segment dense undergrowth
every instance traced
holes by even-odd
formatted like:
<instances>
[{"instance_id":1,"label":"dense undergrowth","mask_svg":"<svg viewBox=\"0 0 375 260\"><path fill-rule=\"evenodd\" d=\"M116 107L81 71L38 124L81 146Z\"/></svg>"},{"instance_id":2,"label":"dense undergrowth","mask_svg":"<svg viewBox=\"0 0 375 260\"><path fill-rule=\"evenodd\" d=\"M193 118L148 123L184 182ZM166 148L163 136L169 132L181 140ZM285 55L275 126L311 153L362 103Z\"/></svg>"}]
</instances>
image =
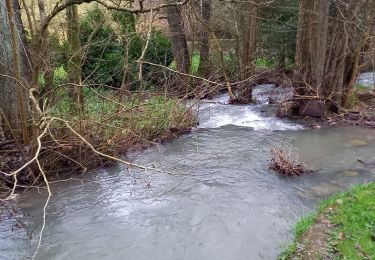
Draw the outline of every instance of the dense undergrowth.
<instances>
[{"instance_id":1,"label":"dense undergrowth","mask_svg":"<svg viewBox=\"0 0 375 260\"><path fill-rule=\"evenodd\" d=\"M70 98L66 92L60 92L58 95L59 102L50 109L50 115L66 120L83 137L100 151L108 154L112 156L119 156L125 153L130 149L147 147L158 142L171 138L188 131L196 124L196 119L192 111L176 99L172 99L160 96L154 96L148 95L147 97L133 96L130 100L126 97L120 97L116 91L102 89L84 88L84 94L85 98L84 107L82 111L71 104ZM54 138L47 138L49 142L54 142L60 152L62 147L56 144L63 142L68 143L68 151L64 152L67 156L55 158L55 162L51 162L47 165L56 165L56 160L62 159L64 163L68 157L72 157L69 165L75 165L74 170L103 164L103 159L93 153L77 136L72 134L62 123L57 123L52 127L59 130Z\"/></svg>"},{"instance_id":2,"label":"dense undergrowth","mask_svg":"<svg viewBox=\"0 0 375 260\"><path fill-rule=\"evenodd\" d=\"M321 202L320 209L315 213L309 216L302 218L296 225L294 231L295 238L293 243L280 255L279 259L298 259L305 257L297 254L302 242L301 238L314 224L320 214L327 208L332 208L327 215L331 225L327 250L332 257L340 259L375 259L375 183L368 183L368 184L357 186L345 193L341 193Z\"/></svg>"},{"instance_id":3,"label":"dense undergrowth","mask_svg":"<svg viewBox=\"0 0 375 260\"><path fill-rule=\"evenodd\" d=\"M39 160L44 171L50 178L67 176L112 163L112 160L102 156L96 152L102 153L115 157L121 157L130 150L141 150L162 141L173 138L190 131L192 127L196 125L196 118L191 109L182 104L180 100L157 95L152 95L149 91L146 97L134 94L131 98L119 95L117 91L105 89L84 87L84 94L85 98L83 110L76 107L72 102L67 90L61 90L56 93L55 101L46 112L49 117L58 118L51 123L46 134L42 139L42 143ZM1 159L0 170L9 173L22 166L26 162L13 143L8 149L15 152L6 154L6 161ZM29 185L42 180L42 176L30 173L30 169L26 168L18 176L18 185ZM7 194L12 183L12 177L0 179L0 193ZM72 132L65 122L69 124L76 133ZM91 143L91 148L84 140ZM27 149L22 152L27 155Z\"/></svg>"}]
</instances>

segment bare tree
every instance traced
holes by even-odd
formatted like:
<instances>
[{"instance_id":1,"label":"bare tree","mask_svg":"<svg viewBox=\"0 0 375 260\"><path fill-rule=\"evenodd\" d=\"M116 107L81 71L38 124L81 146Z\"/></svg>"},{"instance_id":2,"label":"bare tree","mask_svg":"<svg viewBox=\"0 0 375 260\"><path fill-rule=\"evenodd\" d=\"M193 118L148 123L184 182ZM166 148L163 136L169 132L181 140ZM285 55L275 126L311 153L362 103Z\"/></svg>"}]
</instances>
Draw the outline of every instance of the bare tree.
<instances>
[{"instance_id":1,"label":"bare tree","mask_svg":"<svg viewBox=\"0 0 375 260\"><path fill-rule=\"evenodd\" d=\"M180 7L176 5L171 5L166 7L166 11L168 24L171 35L173 52L175 59L176 63L176 67L179 72L186 73L190 73L190 59L184 25Z\"/></svg>"},{"instance_id":2,"label":"bare tree","mask_svg":"<svg viewBox=\"0 0 375 260\"><path fill-rule=\"evenodd\" d=\"M202 19L200 43L200 56L199 73L203 76L207 76L210 66L210 62L209 57L210 53L209 36L209 31L208 26L210 26L211 8L211 1L213 0L202 0L201 3L201 15Z\"/></svg>"},{"instance_id":3,"label":"bare tree","mask_svg":"<svg viewBox=\"0 0 375 260\"><path fill-rule=\"evenodd\" d=\"M252 2L244 2L239 5L240 9L239 11L240 21L240 54L241 78L245 79L255 74L256 45L256 40L258 19L257 18L258 9L257 0Z\"/></svg>"},{"instance_id":4,"label":"bare tree","mask_svg":"<svg viewBox=\"0 0 375 260\"><path fill-rule=\"evenodd\" d=\"M73 100L77 106L81 106L83 102L83 92L81 86L81 49L79 28L78 11L77 5L72 5L66 8L68 39L68 80L71 85L70 90L70 95Z\"/></svg>"}]
</instances>

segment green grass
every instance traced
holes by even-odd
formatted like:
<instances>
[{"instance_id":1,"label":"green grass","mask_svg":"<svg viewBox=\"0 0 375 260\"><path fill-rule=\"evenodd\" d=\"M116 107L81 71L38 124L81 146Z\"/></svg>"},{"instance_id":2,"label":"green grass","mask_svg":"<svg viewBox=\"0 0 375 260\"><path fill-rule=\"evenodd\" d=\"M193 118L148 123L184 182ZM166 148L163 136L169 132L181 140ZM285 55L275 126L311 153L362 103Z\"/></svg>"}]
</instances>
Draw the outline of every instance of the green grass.
<instances>
[{"instance_id":1,"label":"green grass","mask_svg":"<svg viewBox=\"0 0 375 260\"><path fill-rule=\"evenodd\" d=\"M333 212L329 217L333 227L330 237L331 250L335 251L340 255L340 259L366 259L366 257L370 259L375 259L375 183L370 183L353 187L349 192L341 193L321 202L319 210L315 213L309 216L303 218L295 225L294 234L295 239L279 257L280 260L288 259L295 254L299 242L302 236L311 226L315 221L321 212L328 207L334 208ZM342 240L337 239L340 233L345 234ZM338 205L337 201L339 198L343 203Z\"/></svg>"},{"instance_id":2,"label":"green grass","mask_svg":"<svg viewBox=\"0 0 375 260\"><path fill-rule=\"evenodd\" d=\"M343 201L343 204L338 206L331 217L332 223L339 226L334 231L332 235L332 239L337 239L336 234L342 233L346 236L343 240L339 240L335 248L339 252L343 259L363 259L365 255L370 257L370 259L375 259L375 184L373 183L367 185L354 188L352 192L344 194L338 197Z\"/></svg>"},{"instance_id":3,"label":"green grass","mask_svg":"<svg viewBox=\"0 0 375 260\"><path fill-rule=\"evenodd\" d=\"M196 117L177 99L170 99L158 96L150 97L146 99L140 99L135 96L131 99L126 101L119 101L116 92L100 88L92 89L84 87L84 112L80 115L71 101L66 91L60 91L57 98L58 102L50 109L50 114L70 121L74 125L80 124L86 130L86 134L92 136L90 132L94 132L99 143L105 143L109 140L118 139L126 140L130 138L136 138L140 140L153 141L158 138L163 137L172 128L183 130L189 129L196 124Z\"/></svg>"},{"instance_id":4,"label":"green grass","mask_svg":"<svg viewBox=\"0 0 375 260\"><path fill-rule=\"evenodd\" d=\"M362 92L369 91L373 90L375 88L371 85L366 85L362 83L361 84L357 84L355 87L356 91Z\"/></svg>"},{"instance_id":5,"label":"green grass","mask_svg":"<svg viewBox=\"0 0 375 260\"><path fill-rule=\"evenodd\" d=\"M197 52L192 55L191 68L191 72L193 75L197 75L198 73L200 61L200 54ZM233 70L237 61L235 57L233 55L225 54L223 58L224 60L225 66L229 71ZM222 61L222 60L219 53L212 53L211 57L210 58L210 62L214 65L211 67L215 68L219 68L223 66ZM176 63L177 62L173 61L172 62L169 66L170 69L176 70Z\"/></svg>"},{"instance_id":6,"label":"green grass","mask_svg":"<svg viewBox=\"0 0 375 260\"><path fill-rule=\"evenodd\" d=\"M198 53L194 53L192 57L191 66L191 73L194 75L196 75L198 72L200 61L200 54ZM177 68L176 65L176 61L174 59L168 67L174 70L178 69Z\"/></svg>"},{"instance_id":7,"label":"green grass","mask_svg":"<svg viewBox=\"0 0 375 260\"><path fill-rule=\"evenodd\" d=\"M276 66L277 62L275 58L271 57L271 58L264 57L260 57L258 58L257 58L255 63L257 68L272 68Z\"/></svg>"}]
</instances>

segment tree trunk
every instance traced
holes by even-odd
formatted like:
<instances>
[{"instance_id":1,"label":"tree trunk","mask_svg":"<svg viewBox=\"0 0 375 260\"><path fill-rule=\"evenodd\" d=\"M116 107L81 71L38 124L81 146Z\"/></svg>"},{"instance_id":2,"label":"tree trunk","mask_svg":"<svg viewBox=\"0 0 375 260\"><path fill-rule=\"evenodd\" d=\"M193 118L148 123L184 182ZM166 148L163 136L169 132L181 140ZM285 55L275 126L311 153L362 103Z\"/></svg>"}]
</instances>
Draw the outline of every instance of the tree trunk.
<instances>
[{"instance_id":1,"label":"tree trunk","mask_svg":"<svg viewBox=\"0 0 375 260\"><path fill-rule=\"evenodd\" d=\"M242 10L240 10L241 14L241 19L240 23L241 29L241 53L240 62L241 78L245 79L255 74L256 47L256 42L257 20L257 1L254 1L250 3L247 2L240 5Z\"/></svg>"},{"instance_id":2,"label":"tree trunk","mask_svg":"<svg viewBox=\"0 0 375 260\"><path fill-rule=\"evenodd\" d=\"M49 36L49 31L47 30L46 29L45 36L43 39L45 48L44 50L42 63L43 65L45 86L41 94L44 98L45 94L47 98L51 100L53 99L52 92L53 94L53 81L54 69L52 60L53 58L50 53ZM45 20L47 15L46 12L45 5L45 1L43 0L38 0L38 4L40 20L41 25Z\"/></svg>"},{"instance_id":3,"label":"tree trunk","mask_svg":"<svg viewBox=\"0 0 375 260\"><path fill-rule=\"evenodd\" d=\"M123 73L121 87L121 93L120 98L121 100L123 94L126 93L125 94L130 96L131 95L130 88L130 78L129 49L136 39L136 23L134 14L125 14L126 16L126 20L124 20L128 23L121 26L123 26L122 33L123 33L122 37L124 49L124 56Z\"/></svg>"},{"instance_id":4,"label":"tree trunk","mask_svg":"<svg viewBox=\"0 0 375 260\"><path fill-rule=\"evenodd\" d=\"M313 1L309 0L302 0L300 5L299 22L299 27L297 35L296 64L296 70L300 80L298 86L302 94L313 95L320 98L336 101L338 105L348 106L349 94L354 86L353 74L357 74L358 56L358 52L362 46L365 35L370 22L371 12L374 6L373 1L364 1L348 0L339 2L335 1L317 0Z\"/></svg>"},{"instance_id":5,"label":"tree trunk","mask_svg":"<svg viewBox=\"0 0 375 260\"><path fill-rule=\"evenodd\" d=\"M279 52L278 63L278 68L281 69L285 69L286 67L286 45L287 44L283 43L280 48Z\"/></svg>"},{"instance_id":6,"label":"tree trunk","mask_svg":"<svg viewBox=\"0 0 375 260\"><path fill-rule=\"evenodd\" d=\"M320 0L312 1L302 0L300 5L299 22L299 29L297 33L297 40L296 63L299 72L307 83L316 91L318 95L322 95L322 86L324 74L324 66L326 58L327 46L327 37L329 24L328 19L329 3L325 0Z\"/></svg>"},{"instance_id":7,"label":"tree trunk","mask_svg":"<svg viewBox=\"0 0 375 260\"><path fill-rule=\"evenodd\" d=\"M202 20L201 33L200 54L199 73L203 76L208 76L210 66L209 53L210 55L209 38L209 30L207 26L210 26L211 8L211 0L202 0L201 13Z\"/></svg>"},{"instance_id":8,"label":"tree trunk","mask_svg":"<svg viewBox=\"0 0 375 260\"><path fill-rule=\"evenodd\" d=\"M176 64L177 71L184 73L190 73L190 67L191 67L188 47L185 33L182 15L181 10L179 6L168 6L166 9L167 19L172 40L172 44L173 52Z\"/></svg>"},{"instance_id":9,"label":"tree trunk","mask_svg":"<svg viewBox=\"0 0 375 260\"><path fill-rule=\"evenodd\" d=\"M27 121L29 117L28 106L28 96L27 89L30 71L25 63L26 61L26 46L24 42L24 32L19 12L20 8L17 0L7 0L5 5L0 5L0 16L1 20L0 27L0 37L3 41L0 45L0 106L3 122L2 127L7 136L12 136L11 131L15 131L16 134L20 134L24 143L28 145L29 139L29 130ZM12 129L8 129L4 121L8 121Z\"/></svg>"},{"instance_id":10,"label":"tree trunk","mask_svg":"<svg viewBox=\"0 0 375 260\"><path fill-rule=\"evenodd\" d=\"M71 85L70 90L70 95L76 105L80 108L83 104L83 93L81 85L81 52L80 35L79 28L78 7L77 5L74 5L67 7L66 12L67 17L68 41L68 80Z\"/></svg>"}]
</instances>

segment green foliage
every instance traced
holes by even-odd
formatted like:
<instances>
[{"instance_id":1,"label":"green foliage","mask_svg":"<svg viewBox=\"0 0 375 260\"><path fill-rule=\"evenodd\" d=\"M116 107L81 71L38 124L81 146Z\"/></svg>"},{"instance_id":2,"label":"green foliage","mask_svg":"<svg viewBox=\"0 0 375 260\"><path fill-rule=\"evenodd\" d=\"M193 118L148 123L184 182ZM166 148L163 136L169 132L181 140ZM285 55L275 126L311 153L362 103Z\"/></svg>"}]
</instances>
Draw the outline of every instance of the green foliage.
<instances>
[{"instance_id":1,"label":"green foliage","mask_svg":"<svg viewBox=\"0 0 375 260\"><path fill-rule=\"evenodd\" d=\"M197 74L199 68L200 60L200 55L196 53L194 53L192 57L191 66L191 71L193 74Z\"/></svg>"},{"instance_id":2,"label":"green foliage","mask_svg":"<svg viewBox=\"0 0 375 260\"><path fill-rule=\"evenodd\" d=\"M67 73L64 67L62 66L55 68L53 76L53 84L55 87L64 83L67 81ZM45 82L44 75L40 75L39 78L38 83L41 88L42 88L45 86Z\"/></svg>"},{"instance_id":3,"label":"green foliage","mask_svg":"<svg viewBox=\"0 0 375 260\"><path fill-rule=\"evenodd\" d=\"M57 86L66 82L68 78L67 72L63 66L60 66L54 70L54 74L53 81L54 86Z\"/></svg>"},{"instance_id":4,"label":"green foliage","mask_svg":"<svg viewBox=\"0 0 375 260\"><path fill-rule=\"evenodd\" d=\"M80 29L81 45L86 46L84 56L85 58L82 65L82 69L83 77L92 83L111 85L121 82L121 77L120 73L122 69L123 53L122 47L119 43L119 39L113 28L109 24L105 22L106 17L103 11L96 6L88 11L86 15L80 20Z\"/></svg>"},{"instance_id":5,"label":"green foliage","mask_svg":"<svg viewBox=\"0 0 375 260\"><path fill-rule=\"evenodd\" d=\"M52 115L69 120L74 123L80 120L85 124L88 132L93 131L99 131L95 134L105 142L115 136L124 140L128 138L142 140L153 141L158 138L161 138L168 133L170 128L174 128L182 130L189 129L196 124L196 119L190 111L176 99L168 99L158 96L143 100L136 97L128 101L124 101L118 100L115 92L102 88L94 88L84 87L85 105L85 110L80 118L71 101L66 90L58 93L59 101L50 111ZM105 118L112 118L104 127L96 123L105 121ZM117 111L125 111L120 113Z\"/></svg>"},{"instance_id":6,"label":"green foliage","mask_svg":"<svg viewBox=\"0 0 375 260\"><path fill-rule=\"evenodd\" d=\"M195 75L198 73L198 70L200 62L200 54L198 52L194 52L196 53L193 53L191 63L191 72L194 76ZM176 61L174 60L173 60L170 65L169 67L174 70L178 69L177 68L176 65Z\"/></svg>"},{"instance_id":7,"label":"green foliage","mask_svg":"<svg viewBox=\"0 0 375 260\"><path fill-rule=\"evenodd\" d=\"M221 57L219 53L212 53L210 57L210 62L212 65L213 70L212 73L216 73L219 77L223 75L224 75L224 73L223 69L225 69L227 74L229 74L229 77L232 78L237 74L238 66L238 58L233 55L228 54L224 55L224 65L221 58ZM191 72L193 75L197 75L198 73L199 66L200 62L200 54L197 52L192 55L191 68ZM170 64L169 68L176 70L176 64L174 60Z\"/></svg>"},{"instance_id":8,"label":"green foliage","mask_svg":"<svg viewBox=\"0 0 375 260\"><path fill-rule=\"evenodd\" d=\"M128 56L129 72L129 82L133 82L133 89L137 87L136 81L138 74L138 65L136 62L141 55L145 41L143 36L135 31L135 17L129 14L118 12L112 14L113 23L109 23L108 18L102 10L96 7L88 11L86 15L81 20L81 42L82 46L87 46L86 51L86 57L83 63L82 69L84 78L90 83L108 85L120 88L123 76L124 58ZM150 39L147 52L145 54L145 60L149 62L164 65L169 65L173 59L173 55L170 40L160 32L153 30ZM147 85L154 85L160 76L161 70L146 64L143 68L143 74ZM127 55L124 54L126 49L128 49Z\"/></svg>"},{"instance_id":9,"label":"green foliage","mask_svg":"<svg viewBox=\"0 0 375 260\"><path fill-rule=\"evenodd\" d=\"M68 43L64 42L61 43L59 37L58 32L53 32L49 37L49 45L51 53L50 54L50 58L52 62L53 65L57 67L61 67L62 66L66 68L67 66L68 61L67 52L67 44Z\"/></svg>"},{"instance_id":10,"label":"green foliage","mask_svg":"<svg viewBox=\"0 0 375 260\"><path fill-rule=\"evenodd\" d=\"M259 29L259 35L258 40L260 41L259 45L262 46L263 53L262 56L266 54L267 56L278 57L272 65L277 65L277 61L279 61L280 57L284 56L287 62L286 66L294 63L296 44L296 40L298 21L298 13L299 1L295 0L280 0L278 1L274 1L265 7L262 7L259 11L259 15L263 18L260 22Z\"/></svg>"},{"instance_id":11,"label":"green foliage","mask_svg":"<svg viewBox=\"0 0 375 260\"><path fill-rule=\"evenodd\" d=\"M271 68L276 66L277 64L277 62L275 58L273 57L268 58L266 57L260 57L256 59L256 66L260 68Z\"/></svg>"},{"instance_id":12,"label":"green foliage","mask_svg":"<svg viewBox=\"0 0 375 260\"><path fill-rule=\"evenodd\" d=\"M363 84L357 84L356 87L357 90L360 91L366 91L372 88L367 85Z\"/></svg>"},{"instance_id":13,"label":"green foliage","mask_svg":"<svg viewBox=\"0 0 375 260\"><path fill-rule=\"evenodd\" d=\"M122 12L114 12L112 15L113 20L120 25L121 29L121 33L126 36L136 33L135 22L136 22L136 18L134 14Z\"/></svg>"}]
</instances>

